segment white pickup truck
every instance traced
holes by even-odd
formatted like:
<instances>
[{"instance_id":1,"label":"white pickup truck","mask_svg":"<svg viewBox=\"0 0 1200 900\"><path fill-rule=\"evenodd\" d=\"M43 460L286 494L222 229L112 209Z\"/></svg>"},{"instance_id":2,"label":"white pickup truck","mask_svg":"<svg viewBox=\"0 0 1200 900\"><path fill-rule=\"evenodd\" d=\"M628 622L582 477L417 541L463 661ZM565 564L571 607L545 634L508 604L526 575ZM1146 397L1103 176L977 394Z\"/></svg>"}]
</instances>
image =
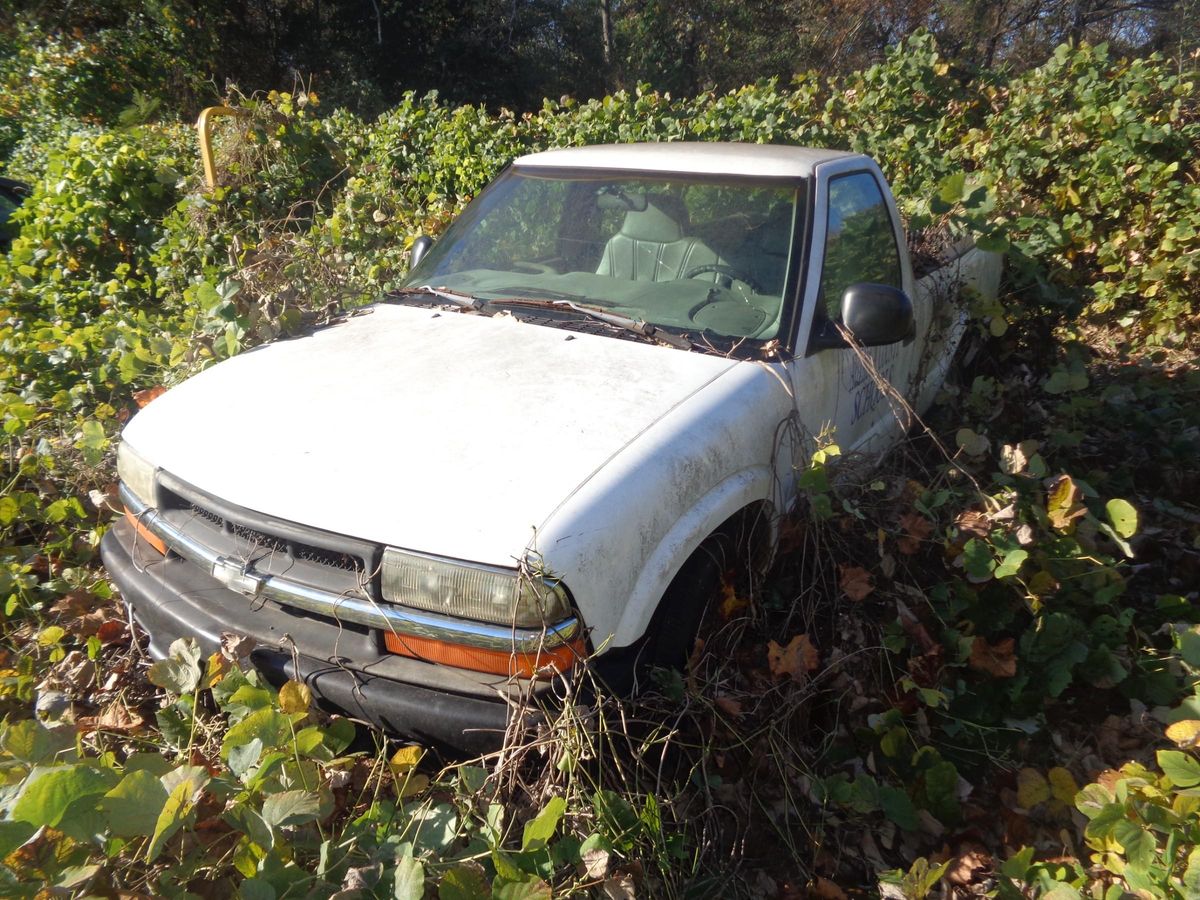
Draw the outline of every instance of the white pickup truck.
<instances>
[{"instance_id":1,"label":"white pickup truck","mask_svg":"<svg viewBox=\"0 0 1200 900\"><path fill-rule=\"evenodd\" d=\"M117 459L126 514L104 536L103 560L158 656L179 636L192 636L210 653L227 631L254 638L253 661L274 678L301 678L329 705L422 740L469 748L493 745L522 699L537 698L583 657L618 684L643 663L673 664L685 654L722 573L716 552L769 556L775 516L791 507L816 434L829 429L844 452L882 450L904 430L871 367L919 412L933 399L966 325L960 290L995 296L1001 260L968 245L917 281L890 188L873 161L862 155L785 146L661 143L552 150L519 158L476 198L437 243L419 238L406 287L338 323L245 353L179 384L126 425Z\"/></svg>"}]
</instances>

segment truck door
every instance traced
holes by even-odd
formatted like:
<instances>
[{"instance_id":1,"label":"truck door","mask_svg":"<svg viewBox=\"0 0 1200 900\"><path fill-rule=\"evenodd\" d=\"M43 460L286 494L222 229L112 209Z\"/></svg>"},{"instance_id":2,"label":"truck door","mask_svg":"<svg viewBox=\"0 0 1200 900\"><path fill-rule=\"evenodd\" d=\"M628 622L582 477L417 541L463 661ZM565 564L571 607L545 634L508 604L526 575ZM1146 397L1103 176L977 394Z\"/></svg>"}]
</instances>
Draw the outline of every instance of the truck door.
<instances>
[{"instance_id":1,"label":"truck door","mask_svg":"<svg viewBox=\"0 0 1200 900\"><path fill-rule=\"evenodd\" d=\"M866 282L887 285L903 290L916 302L907 250L891 195L878 169L865 157L856 157L818 166L808 297L808 348L814 363L827 372L826 384L832 386L832 395L824 398L836 441L844 452L880 452L907 427L903 408L891 394L907 395L918 342L911 340L874 348L826 347L820 350L813 336L821 332L829 335L831 323L839 323L842 296L849 285Z\"/></svg>"}]
</instances>

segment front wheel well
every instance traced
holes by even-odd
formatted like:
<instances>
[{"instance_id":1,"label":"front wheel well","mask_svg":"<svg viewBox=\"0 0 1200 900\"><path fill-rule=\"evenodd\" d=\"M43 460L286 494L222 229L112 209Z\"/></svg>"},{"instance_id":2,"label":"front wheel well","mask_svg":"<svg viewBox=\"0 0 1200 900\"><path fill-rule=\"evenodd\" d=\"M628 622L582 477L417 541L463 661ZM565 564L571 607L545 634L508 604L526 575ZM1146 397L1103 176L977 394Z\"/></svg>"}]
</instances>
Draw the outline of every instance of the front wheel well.
<instances>
[{"instance_id":1,"label":"front wheel well","mask_svg":"<svg viewBox=\"0 0 1200 900\"><path fill-rule=\"evenodd\" d=\"M646 630L647 650L646 661L659 666L680 666L690 652L708 605L721 594L721 588L727 574L737 577L744 573L754 582L763 575L770 564L773 548L774 525L768 501L757 501L744 507L726 520L700 543L680 568L664 592Z\"/></svg>"}]
</instances>

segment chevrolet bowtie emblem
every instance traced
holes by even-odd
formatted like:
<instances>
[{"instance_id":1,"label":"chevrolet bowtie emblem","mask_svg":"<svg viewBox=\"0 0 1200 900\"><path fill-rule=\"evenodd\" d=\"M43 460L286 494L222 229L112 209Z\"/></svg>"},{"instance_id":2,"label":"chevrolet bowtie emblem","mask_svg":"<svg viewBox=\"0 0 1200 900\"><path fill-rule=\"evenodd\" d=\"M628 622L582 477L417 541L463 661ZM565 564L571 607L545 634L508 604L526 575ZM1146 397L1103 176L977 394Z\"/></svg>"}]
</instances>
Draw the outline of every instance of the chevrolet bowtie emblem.
<instances>
[{"instance_id":1,"label":"chevrolet bowtie emblem","mask_svg":"<svg viewBox=\"0 0 1200 900\"><path fill-rule=\"evenodd\" d=\"M265 577L256 574L249 570L250 563L226 557L220 557L213 563L212 572L214 578L230 589L252 598L259 596L265 583Z\"/></svg>"}]
</instances>

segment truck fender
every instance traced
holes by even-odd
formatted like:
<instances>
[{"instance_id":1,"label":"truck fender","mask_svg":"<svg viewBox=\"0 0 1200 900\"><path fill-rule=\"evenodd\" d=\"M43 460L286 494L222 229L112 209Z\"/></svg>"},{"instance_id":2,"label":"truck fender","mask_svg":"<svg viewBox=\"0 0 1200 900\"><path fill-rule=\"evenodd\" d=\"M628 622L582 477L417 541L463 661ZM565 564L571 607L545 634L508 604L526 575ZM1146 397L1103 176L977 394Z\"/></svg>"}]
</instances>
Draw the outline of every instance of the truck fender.
<instances>
[{"instance_id":1,"label":"truck fender","mask_svg":"<svg viewBox=\"0 0 1200 900\"><path fill-rule=\"evenodd\" d=\"M765 501L773 508L771 502L774 473L768 466L753 466L732 474L716 485L679 517L647 557L619 621L612 642L615 648L631 644L644 634L664 593L684 563L709 536L734 515L753 503Z\"/></svg>"}]
</instances>

